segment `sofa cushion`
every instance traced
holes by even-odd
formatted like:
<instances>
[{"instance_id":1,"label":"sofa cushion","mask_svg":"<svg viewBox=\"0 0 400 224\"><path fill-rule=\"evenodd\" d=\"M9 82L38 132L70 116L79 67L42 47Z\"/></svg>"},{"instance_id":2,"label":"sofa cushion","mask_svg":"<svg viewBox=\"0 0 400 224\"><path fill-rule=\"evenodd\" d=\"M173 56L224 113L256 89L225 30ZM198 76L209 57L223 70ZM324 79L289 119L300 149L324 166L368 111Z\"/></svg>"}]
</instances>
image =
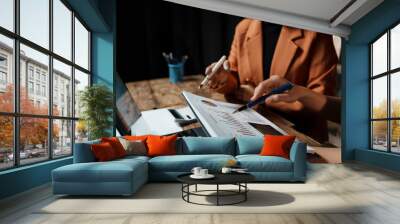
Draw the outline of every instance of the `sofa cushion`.
<instances>
[{"instance_id":1,"label":"sofa cushion","mask_svg":"<svg viewBox=\"0 0 400 224\"><path fill-rule=\"evenodd\" d=\"M147 155L147 148L145 142L140 140L127 140L124 138L120 137L119 139L126 152L126 155L138 155L143 156Z\"/></svg>"},{"instance_id":2,"label":"sofa cushion","mask_svg":"<svg viewBox=\"0 0 400 224\"><path fill-rule=\"evenodd\" d=\"M234 138L212 137L183 137L180 141L178 146L179 150L178 149L179 154L191 155L210 154L216 154L235 155L235 143Z\"/></svg>"},{"instance_id":3,"label":"sofa cushion","mask_svg":"<svg viewBox=\"0 0 400 224\"><path fill-rule=\"evenodd\" d=\"M139 136L123 136L124 139L132 141L140 140L142 141L146 141L147 137L151 135L141 135Z\"/></svg>"},{"instance_id":4,"label":"sofa cushion","mask_svg":"<svg viewBox=\"0 0 400 224\"><path fill-rule=\"evenodd\" d=\"M290 149L296 137L294 136L283 136L285 135L279 136L269 135L265 135L264 138L264 144L262 149L260 153L260 155L265 156L277 156L282 157L288 159L290 159Z\"/></svg>"},{"instance_id":5,"label":"sofa cushion","mask_svg":"<svg viewBox=\"0 0 400 224\"><path fill-rule=\"evenodd\" d=\"M91 149L96 159L96 160L101 162L113 160L118 158L116 154L115 155L115 151L112 147L110 143L106 142L104 142L97 144L93 144L91 145Z\"/></svg>"},{"instance_id":6,"label":"sofa cushion","mask_svg":"<svg viewBox=\"0 0 400 224\"><path fill-rule=\"evenodd\" d=\"M73 159L73 162L76 163L94 162L97 160L96 159L92 151L91 150L91 145L94 144L98 144L102 141L98 140L94 140L92 141L76 143L75 143Z\"/></svg>"},{"instance_id":7,"label":"sofa cushion","mask_svg":"<svg viewBox=\"0 0 400 224\"><path fill-rule=\"evenodd\" d=\"M112 162L119 162L123 161L124 162L128 162L128 163L132 161L139 160L137 161L149 162L147 161L151 158L146 156L130 155L130 156L126 156L126 157L115 160Z\"/></svg>"},{"instance_id":8,"label":"sofa cushion","mask_svg":"<svg viewBox=\"0 0 400 224\"><path fill-rule=\"evenodd\" d=\"M148 136L146 141L148 149L148 156L154 157L156 156L171 155L175 155L177 150L176 149L176 145L177 135L171 135L169 136Z\"/></svg>"},{"instance_id":9,"label":"sofa cushion","mask_svg":"<svg viewBox=\"0 0 400 224\"><path fill-rule=\"evenodd\" d=\"M118 160L106 162L79 163L67 165L56 169L52 171L53 177L53 181L62 182L128 182L132 181L132 177L134 172L143 172L142 176L143 175L147 176L147 169L143 168L147 166L147 163L138 159L132 159L128 160Z\"/></svg>"},{"instance_id":10,"label":"sofa cushion","mask_svg":"<svg viewBox=\"0 0 400 224\"><path fill-rule=\"evenodd\" d=\"M272 156L249 155L239 155L235 157L238 161L239 165L243 168L247 168L249 172L292 172L293 170L293 165L292 161L289 160L282 157Z\"/></svg>"},{"instance_id":11,"label":"sofa cushion","mask_svg":"<svg viewBox=\"0 0 400 224\"><path fill-rule=\"evenodd\" d=\"M117 158L121 158L126 156L126 152L122 144L120 143L119 138L115 137L104 137L100 140L103 142L101 143L106 142L110 144L114 150L115 154Z\"/></svg>"},{"instance_id":12,"label":"sofa cushion","mask_svg":"<svg viewBox=\"0 0 400 224\"><path fill-rule=\"evenodd\" d=\"M154 157L149 160L149 170L154 172L155 171L159 171L168 172L172 171L177 172L190 172L193 167L202 167L214 172L218 171L226 164L228 160L235 159L232 155L208 155L186 155L164 156Z\"/></svg>"},{"instance_id":13,"label":"sofa cushion","mask_svg":"<svg viewBox=\"0 0 400 224\"><path fill-rule=\"evenodd\" d=\"M236 137L237 144L236 153L236 155L255 154L259 154L263 146L264 142L264 141L263 137L246 136Z\"/></svg>"}]
</instances>

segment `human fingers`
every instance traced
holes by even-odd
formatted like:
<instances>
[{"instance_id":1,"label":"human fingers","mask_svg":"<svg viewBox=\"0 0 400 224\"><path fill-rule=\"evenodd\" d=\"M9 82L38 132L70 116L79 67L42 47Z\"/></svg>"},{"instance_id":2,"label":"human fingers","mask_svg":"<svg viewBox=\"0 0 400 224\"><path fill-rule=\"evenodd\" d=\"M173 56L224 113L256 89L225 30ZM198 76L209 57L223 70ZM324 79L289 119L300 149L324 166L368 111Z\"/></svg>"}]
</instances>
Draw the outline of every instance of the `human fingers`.
<instances>
[{"instance_id":1,"label":"human fingers","mask_svg":"<svg viewBox=\"0 0 400 224\"><path fill-rule=\"evenodd\" d=\"M260 97L269 92L271 88L271 84L270 80L265 80L259 84L255 89L252 98L251 96L251 100L255 100Z\"/></svg>"},{"instance_id":2,"label":"human fingers","mask_svg":"<svg viewBox=\"0 0 400 224\"><path fill-rule=\"evenodd\" d=\"M263 95L267 94L273 90L273 89L278 87L288 82L286 79L276 75L272 75L269 79L265 80L258 85L255 90L254 93L253 98L252 96L251 100L255 100Z\"/></svg>"},{"instance_id":3,"label":"human fingers","mask_svg":"<svg viewBox=\"0 0 400 224\"><path fill-rule=\"evenodd\" d=\"M268 97L265 101L266 104L269 104L277 102L285 102L289 103L293 102L297 100L295 96L293 94L287 93L281 93L283 94L278 94Z\"/></svg>"},{"instance_id":4,"label":"human fingers","mask_svg":"<svg viewBox=\"0 0 400 224\"><path fill-rule=\"evenodd\" d=\"M225 60L223 64L223 67L225 71L230 71L230 67L229 62L228 60Z\"/></svg>"},{"instance_id":5,"label":"human fingers","mask_svg":"<svg viewBox=\"0 0 400 224\"><path fill-rule=\"evenodd\" d=\"M216 63L215 62L206 67L205 71L205 75L207 75L211 73L212 69L215 65Z\"/></svg>"}]
</instances>

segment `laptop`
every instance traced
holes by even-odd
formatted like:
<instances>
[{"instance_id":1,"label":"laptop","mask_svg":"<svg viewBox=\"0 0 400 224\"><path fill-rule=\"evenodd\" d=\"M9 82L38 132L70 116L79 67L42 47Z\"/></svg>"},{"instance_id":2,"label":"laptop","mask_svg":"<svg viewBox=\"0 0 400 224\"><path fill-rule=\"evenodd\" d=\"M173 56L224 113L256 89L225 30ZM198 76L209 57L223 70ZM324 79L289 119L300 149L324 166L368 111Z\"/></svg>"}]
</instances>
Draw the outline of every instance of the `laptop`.
<instances>
[{"instance_id":1,"label":"laptop","mask_svg":"<svg viewBox=\"0 0 400 224\"><path fill-rule=\"evenodd\" d=\"M116 88L117 126L118 131L122 135L146 135L150 134L157 135L167 135L182 132L183 130L180 124L176 122L177 119L184 120L196 119L190 108L186 107L178 109L157 109L145 111L140 111L136 103L130 94L126 86L117 74L116 81Z\"/></svg>"}]
</instances>

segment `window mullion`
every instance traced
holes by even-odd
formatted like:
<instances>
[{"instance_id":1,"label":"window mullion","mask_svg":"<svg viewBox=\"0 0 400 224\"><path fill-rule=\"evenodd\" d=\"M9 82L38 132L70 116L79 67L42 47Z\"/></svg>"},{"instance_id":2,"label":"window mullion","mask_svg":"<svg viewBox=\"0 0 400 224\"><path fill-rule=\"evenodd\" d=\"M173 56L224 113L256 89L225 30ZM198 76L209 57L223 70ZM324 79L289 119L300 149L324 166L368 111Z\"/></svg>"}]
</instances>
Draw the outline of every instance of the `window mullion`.
<instances>
[{"instance_id":1,"label":"window mullion","mask_svg":"<svg viewBox=\"0 0 400 224\"><path fill-rule=\"evenodd\" d=\"M71 21L72 25L72 29L71 36L72 34L71 42L72 50L71 48L72 61L74 66L71 67L72 71L71 72L71 81L72 79L71 85L71 89L72 93L71 100L72 103L71 108L71 117L75 118L75 23L74 19L75 17L75 13L76 12L72 11ZM76 121L72 121L71 128L72 128L71 133L71 145L72 155L74 154L75 132Z\"/></svg>"},{"instance_id":2,"label":"window mullion","mask_svg":"<svg viewBox=\"0 0 400 224\"><path fill-rule=\"evenodd\" d=\"M49 62L48 81L49 85L48 86L48 95L49 101L48 99L49 108L48 112L50 116L50 118L48 121L48 140L49 144L48 145L49 159L53 159L53 137L52 139L53 131L53 124L51 116L53 115L53 94L51 94L53 89L53 59L52 55L49 55ZM53 52L53 0L49 0L49 48L50 52Z\"/></svg>"},{"instance_id":3,"label":"window mullion","mask_svg":"<svg viewBox=\"0 0 400 224\"><path fill-rule=\"evenodd\" d=\"M391 76L390 72L387 76L387 99L388 99L387 102L388 118L390 118L392 117L391 108ZM390 48L391 50L390 42L390 28L389 31L387 33L387 71L391 70L390 69ZM387 125L387 131L388 147L387 151L390 152L391 152L391 147L392 143L391 136L391 125L392 121L390 120L388 120Z\"/></svg>"},{"instance_id":4,"label":"window mullion","mask_svg":"<svg viewBox=\"0 0 400 224\"><path fill-rule=\"evenodd\" d=\"M373 120L372 122L373 116L373 97L372 99L373 93L373 78L372 80L373 65L372 61L373 55L373 48L371 44L369 47L370 56L369 54L369 58L369 81L369 116L370 120L369 125L369 145L370 145L369 149L373 150L373 143L374 139L373 132Z\"/></svg>"},{"instance_id":5,"label":"window mullion","mask_svg":"<svg viewBox=\"0 0 400 224\"><path fill-rule=\"evenodd\" d=\"M20 111L20 103L19 105L20 99L20 46L19 39L15 37L14 42L14 61L13 65L14 75L14 112L18 114ZM20 118L15 116L14 117L14 127L13 131L14 131L13 137L14 141L14 166L20 166L20 155L19 151L20 147ZM14 0L14 29L17 35L19 35L20 27L19 11L20 5L20 0Z\"/></svg>"}]
</instances>

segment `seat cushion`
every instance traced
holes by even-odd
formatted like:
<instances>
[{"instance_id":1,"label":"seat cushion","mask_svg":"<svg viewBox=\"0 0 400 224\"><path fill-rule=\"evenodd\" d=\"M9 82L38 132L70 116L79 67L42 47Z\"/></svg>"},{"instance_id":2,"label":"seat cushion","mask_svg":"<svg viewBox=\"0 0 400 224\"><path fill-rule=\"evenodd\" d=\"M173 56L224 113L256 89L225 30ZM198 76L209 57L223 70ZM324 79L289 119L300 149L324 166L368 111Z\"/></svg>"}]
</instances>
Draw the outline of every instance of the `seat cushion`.
<instances>
[{"instance_id":1,"label":"seat cushion","mask_svg":"<svg viewBox=\"0 0 400 224\"><path fill-rule=\"evenodd\" d=\"M72 164L57 168L52 172L53 176L53 181L64 182L131 182L132 176L143 171L143 175L147 176L147 164L145 161L138 159L123 159L114 161L102 162L80 163Z\"/></svg>"},{"instance_id":2,"label":"seat cushion","mask_svg":"<svg viewBox=\"0 0 400 224\"><path fill-rule=\"evenodd\" d=\"M238 160L239 164L242 168L247 168L249 172L292 172L293 170L293 163L289 160L281 157L273 156L248 155L239 155L235 157Z\"/></svg>"},{"instance_id":3,"label":"seat cushion","mask_svg":"<svg viewBox=\"0 0 400 224\"><path fill-rule=\"evenodd\" d=\"M163 156L155 157L149 160L149 170L152 172L160 171L165 172L190 172L193 167L202 167L208 169L213 172L219 171L227 162L228 160L235 159L232 155L220 155L212 154L214 155L208 154L210 155L185 155Z\"/></svg>"},{"instance_id":4,"label":"seat cushion","mask_svg":"<svg viewBox=\"0 0 400 224\"><path fill-rule=\"evenodd\" d=\"M132 164L136 164L138 160L139 161L146 163L147 163L150 158L151 157L143 156L128 156L120 159L114 160L111 162L117 163Z\"/></svg>"}]
</instances>

